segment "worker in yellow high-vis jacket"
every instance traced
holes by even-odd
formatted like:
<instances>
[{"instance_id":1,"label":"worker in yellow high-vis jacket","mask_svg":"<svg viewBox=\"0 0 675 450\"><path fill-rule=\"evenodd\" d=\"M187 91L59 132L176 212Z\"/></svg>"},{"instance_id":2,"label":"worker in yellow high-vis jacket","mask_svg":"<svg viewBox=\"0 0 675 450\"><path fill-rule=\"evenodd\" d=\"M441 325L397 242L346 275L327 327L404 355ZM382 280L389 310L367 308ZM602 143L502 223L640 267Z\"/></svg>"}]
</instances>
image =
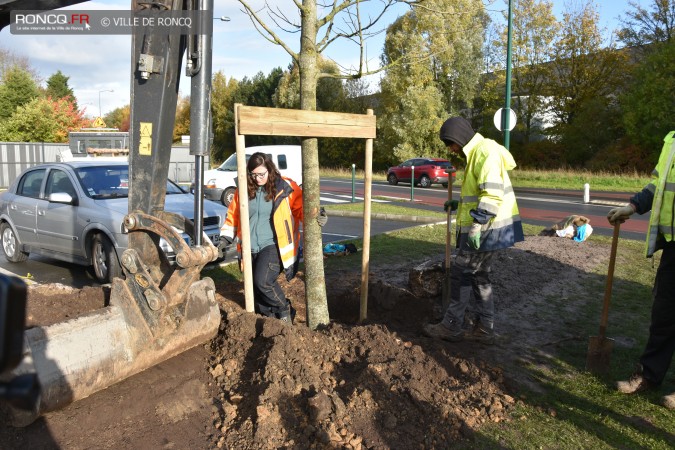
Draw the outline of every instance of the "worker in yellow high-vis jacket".
<instances>
[{"instance_id":1,"label":"worker in yellow high-vis jacket","mask_svg":"<svg viewBox=\"0 0 675 450\"><path fill-rule=\"evenodd\" d=\"M617 382L617 389L622 393L631 394L656 388L663 382L675 352L675 169L675 131L671 131L665 138L660 157L649 184L639 193L631 197L629 204L610 210L607 217L610 224L622 223L634 213L642 214L651 211L646 250L646 256L651 257L657 250L662 250L661 259L656 275L652 294L653 300L648 342L640 358L638 367L629 380ZM675 392L662 398L662 402L668 409L675 409Z\"/></svg>"},{"instance_id":2,"label":"worker in yellow high-vis jacket","mask_svg":"<svg viewBox=\"0 0 675 450\"><path fill-rule=\"evenodd\" d=\"M489 343L494 342L494 300L489 276L495 252L512 246L517 242L524 240L524 236L514 192L507 171L515 168L516 164L512 156L505 147L475 132L468 121L461 117L452 117L444 122L440 130L440 137L450 152L466 157L465 173L458 204L448 206L457 208L457 243L458 251L453 267L451 297L448 307L441 322L437 324L427 324L424 328L424 334L431 337L454 341L463 340L465 333L463 327L465 314L473 291L476 302L475 321L469 335L474 339Z\"/></svg>"}]
</instances>

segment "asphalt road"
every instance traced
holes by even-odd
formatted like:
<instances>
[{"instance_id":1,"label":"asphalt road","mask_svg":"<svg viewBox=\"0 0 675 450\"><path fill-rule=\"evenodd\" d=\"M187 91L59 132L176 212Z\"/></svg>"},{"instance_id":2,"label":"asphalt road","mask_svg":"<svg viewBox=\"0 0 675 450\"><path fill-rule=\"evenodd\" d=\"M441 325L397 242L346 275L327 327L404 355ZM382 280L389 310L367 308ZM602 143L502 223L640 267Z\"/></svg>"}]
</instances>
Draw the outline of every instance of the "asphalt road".
<instances>
[{"instance_id":1,"label":"asphalt road","mask_svg":"<svg viewBox=\"0 0 675 450\"><path fill-rule=\"evenodd\" d=\"M611 236L612 230L606 219L607 211L617 204L625 203L631 194L625 193L595 195L591 191L591 203L584 203L582 191L518 189L516 193L522 219L527 223L547 227L571 214L580 214L590 218L594 233ZM4 256L0 256L0 272L17 276L39 283L60 283L78 288L98 285L90 269L77 265L39 256L32 256L24 263L16 264L6 261ZM410 185L400 184L394 187L385 182L374 182L372 189L373 198L379 200L390 198L394 200L403 201L405 206L429 210L441 211L448 194L446 189L441 186L434 186L429 189L416 188L411 192ZM363 222L361 218L331 216L323 231L323 243L363 237ZM321 201L323 205L352 202L352 184L350 180L322 179ZM621 238L644 240L648 223L649 213L642 216L635 216L622 226ZM372 219L371 224L371 235L417 225L408 221ZM363 182L354 182L354 198L358 203L363 199ZM454 188L453 198L459 198L459 189Z\"/></svg>"}]
</instances>

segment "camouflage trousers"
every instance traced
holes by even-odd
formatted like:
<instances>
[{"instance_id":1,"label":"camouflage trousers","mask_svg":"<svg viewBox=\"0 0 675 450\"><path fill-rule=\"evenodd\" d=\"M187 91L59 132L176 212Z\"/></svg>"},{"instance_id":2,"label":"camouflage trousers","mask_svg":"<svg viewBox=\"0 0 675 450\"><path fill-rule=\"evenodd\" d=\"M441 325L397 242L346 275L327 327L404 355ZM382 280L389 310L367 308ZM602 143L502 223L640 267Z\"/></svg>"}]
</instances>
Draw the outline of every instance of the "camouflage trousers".
<instances>
[{"instance_id":1,"label":"camouflage trousers","mask_svg":"<svg viewBox=\"0 0 675 450\"><path fill-rule=\"evenodd\" d=\"M467 317L470 322L480 321L482 326L492 329L494 322L494 302L492 288L489 277L495 251L481 252L464 252L460 250L453 263L451 275L451 297L441 323L446 327L453 330L457 330L462 328L469 307L471 317Z\"/></svg>"}]
</instances>

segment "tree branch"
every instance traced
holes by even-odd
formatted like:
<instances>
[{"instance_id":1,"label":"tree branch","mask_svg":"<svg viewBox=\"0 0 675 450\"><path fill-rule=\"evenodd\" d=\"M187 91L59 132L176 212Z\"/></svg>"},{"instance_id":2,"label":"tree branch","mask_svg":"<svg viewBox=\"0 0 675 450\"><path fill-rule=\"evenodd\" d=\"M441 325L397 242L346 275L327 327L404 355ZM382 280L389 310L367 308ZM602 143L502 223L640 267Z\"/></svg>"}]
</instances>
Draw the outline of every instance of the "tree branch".
<instances>
[{"instance_id":1,"label":"tree branch","mask_svg":"<svg viewBox=\"0 0 675 450\"><path fill-rule=\"evenodd\" d=\"M250 6L245 0L238 0L245 9L245 12L258 32L267 40L272 43L281 47L292 57L294 61L298 62L298 54L291 49L260 17Z\"/></svg>"}]
</instances>

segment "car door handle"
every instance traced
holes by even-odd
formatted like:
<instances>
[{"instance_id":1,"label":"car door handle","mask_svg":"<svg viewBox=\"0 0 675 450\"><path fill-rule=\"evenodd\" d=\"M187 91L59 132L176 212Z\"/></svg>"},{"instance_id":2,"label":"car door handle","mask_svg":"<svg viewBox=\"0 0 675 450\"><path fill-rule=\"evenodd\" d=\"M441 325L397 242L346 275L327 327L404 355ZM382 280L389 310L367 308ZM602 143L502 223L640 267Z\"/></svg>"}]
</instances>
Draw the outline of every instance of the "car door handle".
<instances>
[{"instance_id":1,"label":"car door handle","mask_svg":"<svg viewBox=\"0 0 675 450\"><path fill-rule=\"evenodd\" d=\"M38 213L39 216L43 216L47 213L43 210L39 210Z\"/></svg>"},{"instance_id":2,"label":"car door handle","mask_svg":"<svg viewBox=\"0 0 675 450\"><path fill-rule=\"evenodd\" d=\"M15 205L10 205L10 209L15 210L17 210L17 206Z\"/></svg>"}]
</instances>

